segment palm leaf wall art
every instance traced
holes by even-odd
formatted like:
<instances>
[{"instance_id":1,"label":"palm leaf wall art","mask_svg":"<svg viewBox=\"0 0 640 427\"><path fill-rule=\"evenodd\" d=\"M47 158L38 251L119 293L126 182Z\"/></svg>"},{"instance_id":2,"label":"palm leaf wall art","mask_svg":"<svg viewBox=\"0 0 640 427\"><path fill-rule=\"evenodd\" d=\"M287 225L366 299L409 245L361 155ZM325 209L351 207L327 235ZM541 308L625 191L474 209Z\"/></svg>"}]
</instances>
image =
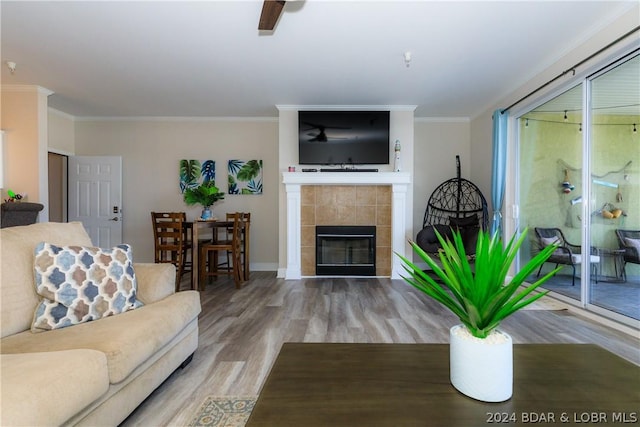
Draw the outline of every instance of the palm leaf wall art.
<instances>
[{"instance_id":1,"label":"palm leaf wall art","mask_svg":"<svg viewBox=\"0 0 640 427\"><path fill-rule=\"evenodd\" d=\"M228 194L238 194L255 195L262 194L263 190L263 183L262 179L263 171L263 164L262 160L250 160L246 161L238 160L229 160L228 165Z\"/></svg>"},{"instance_id":2,"label":"palm leaf wall art","mask_svg":"<svg viewBox=\"0 0 640 427\"><path fill-rule=\"evenodd\" d=\"M202 163L201 172L203 178L203 182L214 181L215 181L215 161L211 160L207 160Z\"/></svg>"},{"instance_id":3,"label":"palm leaf wall art","mask_svg":"<svg viewBox=\"0 0 640 427\"><path fill-rule=\"evenodd\" d=\"M202 160L204 161L183 159L179 161L179 176L180 180L179 184L181 193L184 193L185 190L189 188L195 188L203 183L211 181L215 183L215 161L211 160Z\"/></svg>"}]
</instances>

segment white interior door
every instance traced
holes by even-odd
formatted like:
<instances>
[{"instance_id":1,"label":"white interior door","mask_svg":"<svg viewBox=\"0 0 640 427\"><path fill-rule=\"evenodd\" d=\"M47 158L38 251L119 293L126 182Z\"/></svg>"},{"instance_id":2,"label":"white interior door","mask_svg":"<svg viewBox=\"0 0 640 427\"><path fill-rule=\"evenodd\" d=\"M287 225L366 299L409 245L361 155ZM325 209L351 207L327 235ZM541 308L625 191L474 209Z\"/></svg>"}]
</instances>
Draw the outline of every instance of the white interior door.
<instances>
[{"instance_id":1,"label":"white interior door","mask_svg":"<svg viewBox=\"0 0 640 427\"><path fill-rule=\"evenodd\" d=\"M101 247L111 247L122 243L122 159L118 156L69 156L68 174L69 196L68 221L81 221L90 236L94 245Z\"/></svg>"}]
</instances>

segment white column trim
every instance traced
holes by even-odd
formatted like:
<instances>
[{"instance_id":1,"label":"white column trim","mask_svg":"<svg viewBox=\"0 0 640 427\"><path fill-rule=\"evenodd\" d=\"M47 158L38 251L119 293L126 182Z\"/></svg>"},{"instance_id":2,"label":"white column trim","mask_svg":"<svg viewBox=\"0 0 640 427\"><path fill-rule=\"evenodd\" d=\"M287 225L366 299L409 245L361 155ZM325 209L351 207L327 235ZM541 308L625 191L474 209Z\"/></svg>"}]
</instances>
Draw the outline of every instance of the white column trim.
<instances>
[{"instance_id":1,"label":"white column trim","mask_svg":"<svg viewBox=\"0 0 640 427\"><path fill-rule=\"evenodd\" d=\"M301 188L301 184L286 184L287 204L287 264L285 274L285 280L297 280L301 278Z\"/></svg>"},{"instance_id":2,"label":"white column trim","mask_svg":"<svg viewBox=\"0 0 640 427\"><path fill-rule=\"evenodd\" d=\"M392 249L391 260L392 258L391 275L391 279L401 279L400 272L403 271L401 259L396 254L396 253L405 257L409 250L407 235L407 231L406 222L406 214L407 189L408 185L402 184L392 184Z\"/></svg>"}]
</instances>

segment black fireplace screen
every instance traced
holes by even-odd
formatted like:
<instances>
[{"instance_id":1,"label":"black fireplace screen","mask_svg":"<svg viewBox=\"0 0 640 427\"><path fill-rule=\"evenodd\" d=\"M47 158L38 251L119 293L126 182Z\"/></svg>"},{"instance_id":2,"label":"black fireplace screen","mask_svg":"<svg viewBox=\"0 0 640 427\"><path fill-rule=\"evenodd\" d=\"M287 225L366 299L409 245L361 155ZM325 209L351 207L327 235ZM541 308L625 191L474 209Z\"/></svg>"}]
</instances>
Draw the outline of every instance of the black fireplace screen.
<instances>
[{"instance_id":1,"label":"black fireplace screen","mask_svg":"<svg viewBox=\"0 0 640 427\"><path fill-rule=\"evenodd\" d=\"M375 257L376 226L316 226L316 275L345 275L374 276L376 272Z\"/></svg>"}]
</instances>

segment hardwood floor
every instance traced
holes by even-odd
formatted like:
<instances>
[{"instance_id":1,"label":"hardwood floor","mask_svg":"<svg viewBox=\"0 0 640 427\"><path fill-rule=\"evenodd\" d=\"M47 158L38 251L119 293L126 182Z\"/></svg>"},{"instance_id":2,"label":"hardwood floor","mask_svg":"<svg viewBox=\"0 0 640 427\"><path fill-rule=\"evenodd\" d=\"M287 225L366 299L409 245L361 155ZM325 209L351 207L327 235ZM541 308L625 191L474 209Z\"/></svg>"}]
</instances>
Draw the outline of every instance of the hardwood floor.
<instances>
[{"instance_id":1,"label":"hardwood floor","mask_svg":"<svg viewBox=\"0 0 640 427\"><path fill-rule=\"evenodd\" d=\"M286 281L269 272L252 272L251 279L238 291L231 280L221 279L208 285L201 294L202 312L199 320L200 334L199 348L188 366L173 373L122 425L127 426L185 426L207 395L257 395L283 343L290 342L430 343L447 343L449 327L459 322L454 316L401 280L377 279L306 279L298 281ZM522 310L503 322L501 329L511 334L515 343L595 343L640 366L640 340L566 311Z\"/></svg>"}]
</instances>

